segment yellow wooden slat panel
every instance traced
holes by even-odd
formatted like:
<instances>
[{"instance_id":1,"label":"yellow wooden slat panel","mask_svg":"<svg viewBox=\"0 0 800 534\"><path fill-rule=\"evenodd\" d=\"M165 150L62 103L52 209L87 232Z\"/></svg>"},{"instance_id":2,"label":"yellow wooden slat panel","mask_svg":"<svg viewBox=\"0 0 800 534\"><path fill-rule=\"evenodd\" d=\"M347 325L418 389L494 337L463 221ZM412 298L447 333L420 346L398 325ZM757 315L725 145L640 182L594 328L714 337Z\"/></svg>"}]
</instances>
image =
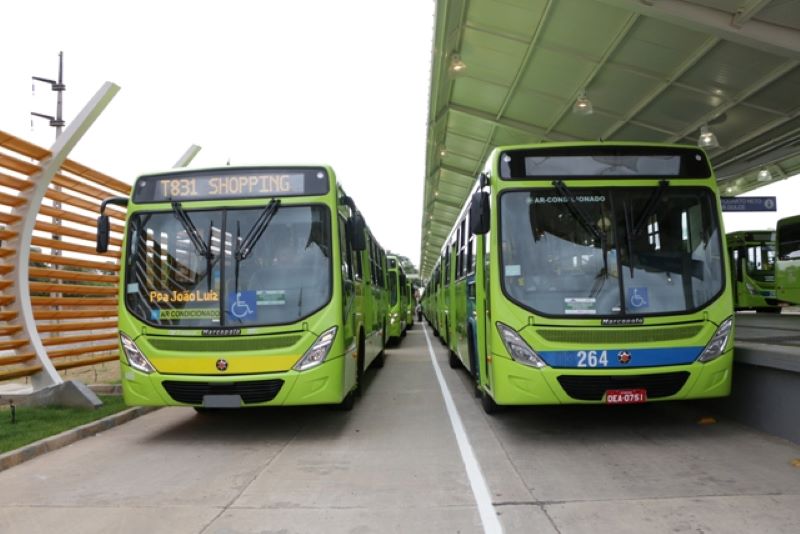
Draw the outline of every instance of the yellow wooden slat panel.
<instances>
[{"instance_id":1,"label":"yellow wooden slat panel","mask_svg":"<svg viewBox=\"0 0 800 534\"><path fill-rule=\"evenodd\" d=\"M54 363L55 368L58 370L63 370L78 367L94 365L100 363L116 361L119 359L119 355L113 354L112 355L100 356L83 360L80 360Z\"/></svg>"},{"instance_id":2,"label":"yellow wooden slat panel","mask_svg":"<svg viewBox=\"0 0 800 534\"><path fill-rule=\"evenodd\" d=\"M117 306L117 297L95 297L89 298L81 296L48 297L38 296L31 296L31 302L33 306L60 306L68 308L73 307L98 306Z\"/></svg>"},{"instance_id":3,"label":"yellow wooden slat panel","mask_svg":"<svg viewBox=\"0 0 800 534\"><path fill-rule=\"evenodd\" d=\"M58 293L67 294L90 295L115 295L117 292L117 288L113 286L91 286L72 284L57 284L38 282L30 282L30 288L31 292L42 293Z\"/></svg>"},{"instance_id":4,"label":"yellow wooden slat panel","mask_svg":"<svg viewBox=\"0 0 800 534\"><path fill-rule=\"evenodd\" d=\"M115 272L119 271L119 263L111 263L112 259L110 257L108 262L104 262L85 260L63 256L55 256L38 253L31 253L30 258L32 262L38 262L62 265Z\"/></svg>"},{"instance_id":5,"label":"yellow wooden slat panel","mask_svg":"<svg viewBox=\"0 0 800 534\"><path fill-rule=\"evenodd\" d=\"M34 310L34 317L37 321L42 320L64 319L83 318L105 318L117 316L117 307L112 309L66 310Z\"/></svg>"},{"instance_id":6,"label":"yellow wooden slat panel","mask_svg":"<svg viewBox=\"0 0 800 534\"><path fill-rule=\"evenodd\" d=\"M118 339L118 334L115 330L111 332L96 334L69 336L58 336L41 339L44 346L64 345L78 343L84 343L92 341L97 341L114 340Z\"/></svg>"},{"instance_id":7,"label":"yellow wooden slat panel","mask_svg":"<svg viewBox=\"0 0 800 534\"><path fill-rule=\"evenodd\" d=\"M0 381L9 380L34 375L42 370L42 365L33 365L31 366L21 367L9 369L0 369Z\"/></svg>"},{"instance_id":8,"label":"yellow wooden slat panel","mask_svg":"<svg viewBox=\"0 0 800 534\"><path fill-rule=\"evenodd\" d=\"M90 354L99 352L116 351L118 350L118 343L108 343L106 344L102 344L66 349L48 351L48 356L52 359L60 358L85 354Z\"/></svg>"},{"instance_id":9,"label":"yellow wooden slat panel","mask_svg":"<svg viewBox=\"0 0 800 534\"><path fill-rule=\"evenodd\" d=\"M44 278L48 278L66 280L107 283L112 284L117 284L119 280L118 275L107 275L67 270L61 270L48 268L33 267L29 268L29 277Z\"/></svg>"},{"instance_id":10,"label":"yellow wooden slat panel","mask_svg":"<svg viewBox=\"0 0 800 534\"><path fill-rule=\"evenodd\" d=\"M37 328L40 333L59 332L68 332L108 329L117 327L117 321L116 319L112 321L88 321L72 322L66 321L53 324L43 324L37 325Z\"/></svg>"},{"instance_id":11,"label":"yellow wooden slat panel","mask_svg":"<svg viewBox=\"0 0 800 534\"><path fill-rule=\"evenodd\" d=\"M32 351L27 353L19 354L7 356L0 356L0 366L22 363L29 361L35 358L35 355Z\"/></svg>"}]
</instances>

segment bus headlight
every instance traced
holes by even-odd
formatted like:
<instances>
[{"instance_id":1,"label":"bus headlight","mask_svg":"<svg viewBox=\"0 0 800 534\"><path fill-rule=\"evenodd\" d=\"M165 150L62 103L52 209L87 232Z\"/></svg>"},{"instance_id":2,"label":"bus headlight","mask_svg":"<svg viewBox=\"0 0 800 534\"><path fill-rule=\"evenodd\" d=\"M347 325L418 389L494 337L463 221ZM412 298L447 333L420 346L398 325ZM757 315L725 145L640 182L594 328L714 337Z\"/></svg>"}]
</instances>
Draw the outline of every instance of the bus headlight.
<instances>
[{"instance_id":1,"label":"bus headlight","mask_svg":"<svg viewBox=\"0 0 800 534\"><path fill-rule=\"evenodd\" d=\"M124 354L125 354L128 364L132 367L147 374L150 374L156 370L130 337L123 333L120 333L120 338Z\"/></svg>"},{"instance_id":2,"label":"bus headlight","mask_svg":"<svg viewBox=\"0 0 800 534\"><path fill-rule=\"evenodd\" d=\"M314 367L322 363L326 358L334 342L337 331L337 327L334 326L321 334L317 339L301 358L293 367L294 370L303 371Z\"/></svg>"},{"instance_id":3,"label":"bus headlight","mask_svg":"<svg viewBox=\"0 0 800 534\"><path fill-rule=\"evenodd\" d=\"M745 286L747 290L750 295L756 295L758 294L757 290L749 281L745 281Z\"/></svg>"},{"instance_id":4,"label":"bus headlight","mask_svg":"<svg viewBox=\"0 0 800 534\"><path fill-rule=\"evenodd\" d=\"M531 347L511 328L499 322L497 322L497 328L501 338L508 352L513 359L518 362L533 367L542 368L547 365Z\"/></svg>"},{"instance_id":5,"label":"bus headlight","mask_svg":"<svg viewBox=\"0 0 800 534\"><path fill-rule=\"evenodd\" d=\"M733 323L733 317L730 317L722 322L703 351L697 359L697 361L704 363L711 361L722 355L726 350L730 336Z\"/></svg>"}]
</instances>

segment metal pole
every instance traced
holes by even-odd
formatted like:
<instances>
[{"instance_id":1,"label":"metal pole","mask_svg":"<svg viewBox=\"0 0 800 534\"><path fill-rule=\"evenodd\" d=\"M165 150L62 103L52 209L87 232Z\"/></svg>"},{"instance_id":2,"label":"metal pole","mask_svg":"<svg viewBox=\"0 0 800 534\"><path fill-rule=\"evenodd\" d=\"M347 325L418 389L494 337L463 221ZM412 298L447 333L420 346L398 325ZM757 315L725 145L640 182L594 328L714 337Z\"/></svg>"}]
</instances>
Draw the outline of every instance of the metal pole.
<instances>
[{"instance_id":1,"label":"metal pole","mask_svg":"<svg viewBox=\"0 0 800 534\"><path fill-rule=\"evenodd\" d=\"M64 124L62 113L62 109L63 99L62 95L65 89L65 86L63 82L63 51L59 51L59 64L58 83L53 86L53 90L57 92L57 101L56 124L55 123L56 131L56 141L61 134Z\"/></svg>"}]
</instances>

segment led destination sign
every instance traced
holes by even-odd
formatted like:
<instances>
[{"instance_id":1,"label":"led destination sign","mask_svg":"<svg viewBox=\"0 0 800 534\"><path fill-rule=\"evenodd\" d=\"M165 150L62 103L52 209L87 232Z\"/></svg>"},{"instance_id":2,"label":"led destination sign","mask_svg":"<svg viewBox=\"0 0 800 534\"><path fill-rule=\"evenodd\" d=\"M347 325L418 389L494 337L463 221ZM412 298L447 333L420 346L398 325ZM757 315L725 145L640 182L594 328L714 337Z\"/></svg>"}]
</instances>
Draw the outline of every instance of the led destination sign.
<instances>
[{"instance_id":1,"label":"led destination sign","mask_svg":"<svg viewBox=\"0 0 800 534\"><path fill-rule=\"evenodd\" d=\"M149 175L140 177L136 184L132 199L137 203L204 200L309 195L320 195L328 192L328 174L322 169L274 169L270 168L254 169L250 168L246 169L226 168L205 172Z\"/></svg>"},{"instance_id":2,"label":"led destination sign","mask_svg":"<svg viewBox=\"0 0 800 534\"><path fill-rule=\"evenodd\" d=\"M582 146L530 148L504 151L500 157L500 174L502 179L539 179L550 180L561 177L597 179L620 178L707 178L712 175L707 159L699 149L678 146L616 145L610 144L605 146Z\"/></svg>"}]
</instances>

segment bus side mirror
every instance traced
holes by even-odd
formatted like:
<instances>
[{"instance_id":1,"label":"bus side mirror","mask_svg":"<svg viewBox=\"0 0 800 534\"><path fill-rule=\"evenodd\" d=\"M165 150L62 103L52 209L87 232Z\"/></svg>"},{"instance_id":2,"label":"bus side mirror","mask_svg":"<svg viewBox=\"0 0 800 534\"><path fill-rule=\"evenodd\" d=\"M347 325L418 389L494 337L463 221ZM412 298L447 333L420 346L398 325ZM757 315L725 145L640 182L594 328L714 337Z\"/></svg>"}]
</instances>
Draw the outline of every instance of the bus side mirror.
<instances>
[{"instance_id":1,"label":"bus side mirror","mask_svg":"<svg viewBox=\"0 0 800 534\"><path fill-rule=\"evenodd\" d=\"M482 235L487 233L490 227L489 222L490 209L489 208L489 193L479 191L472 195L471 203L469 212L470 222L470 232L476 235Z\"/></svg>"},{"instance_id":2,"label":"bus side mirror","mask_svg":"<svg viewBox=\"0 0 800 534\"><path fill-rule=\"evenodd\" d=\"M97 236L96 251L99 253L103 253L107 252L108 248L110 229L109 216L102 214L97 219Z\"/></svg>"},{"instance_id":3,"label":"bus side mirror","mask_svg":"<svg viewBox=\"0 0 800 534\"><path fill-rule=\"evenodd\" d=\"M363 251L366 249L365 228L365 223L363 217L357 210L352 217L348 220L349 232L348 232L351 242L351 248L357 252Z\"/></svg>"},{"instance_id":4,"label":"bus side mirror","mask_svg":"<svg viewBox=\"0 0 800 534\"><path fill-rule=\"evenodd\" d=\"M97 220L97 236L96 251L99 253L107 253L110 233L110 226L109 217L105 213L105 209L108 204L112 204L124 207L127 207L128 203L128 197L111 197L102 201L100 205L99 212L100 214Z\"/></svg>"}]
</instances>

